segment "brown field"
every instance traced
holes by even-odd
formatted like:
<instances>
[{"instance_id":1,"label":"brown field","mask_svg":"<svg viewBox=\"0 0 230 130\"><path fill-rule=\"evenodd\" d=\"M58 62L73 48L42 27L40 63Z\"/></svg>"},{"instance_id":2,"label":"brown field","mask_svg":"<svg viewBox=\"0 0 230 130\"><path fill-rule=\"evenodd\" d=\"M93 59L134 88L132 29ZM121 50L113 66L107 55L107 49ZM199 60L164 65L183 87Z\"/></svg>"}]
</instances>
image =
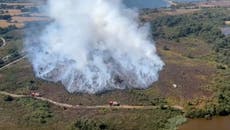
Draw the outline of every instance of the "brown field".
<instances>
[{"instance_id":1,"label":"brown field","mask_svg":"<svg viewBox=\"0 0 230 130\"><path fill-rule=\"evenodd\" d=\"M4 28L9 26L12 25L16 25L16 27L21 28L25 26L23 25L27 22L44 21L50 20L46 17L44 17L44 14L35 13L23 12L19 9L8 9L6 10L2 10L5 12L4 15L10 15L12 16L12 20L9 22L4 20L0 20L0 27ZM1 3L4 4L16 6L19 5L23 6L32 7L38 6L44 4L44 2L46 1L42 0L41 1L33 3ZM24 14L30 14L31 16L32 17L27 17L19 16Z\"/></svg>"},{"instance_id":2,"label":"brown field","mask_svg":"<svg viewBox=\"0 0 230 130\"><path fill-rule=\"evenodd\" d=\"M5 28L11 25L15 25L16 27L20 28L24 27L24 24L22 23L9 23L8 21L4 20L0 20L0 26L1 28Z\"/></svg>"},{"instance_id":3,"label":"brown field","mask_svg":"<svg viewBox=\"0 0 230 130\"><path fill-rule=\"evenodd\" d=\"M31 14L32 17L27 17L19 16L25 14L24 12L23 12L19 9L9 9L7 10L2 10L6 13L3 15L10 15L12 16L12 20L9 22L5 20L0 20L0 27L5 28L11 25L14 25L19 28L23 28L25 23L28 22L41 21L45 21L49 20L48 18L44 17L43 18L44 14L40 14L34 13L36 14ZM39 2L37 3L4 3L2 4L12 5L16 5L14 6L21 5L34 7L35 6L41 5L41 1L39 4Z\"/></svg>"},{"instance_id":4,"label":"brown field","mask_svg":"<svg viewBox=\"0 0 230 130\"><path fill-rule=\"evenodd\" d=\"M159 11L162 13L156 12L153 10L148 11L148 13L144 14L143 13L140 17L141 20L146 21L151 21L160 16L171 15L177 15L190 14L195 13L201 10L199 9L180 9L170 10L160 9Z\"/></svg>"},{"instance_id":5,"label":"brown field","mask_svg":"<svg viewBox=\"0 0 230 130\"><path fill-rule=\"evenodd\" d=\"M5 15L11 15L12 16L24 14L20 11L22 10L16 9L11 9L7 10L2 10L6 12L7 11L9 12L4 14Z\"/></svg>"},{"instance_id":6,"label":"brown field","mask_svg":"<svg viewBox=\"0 0 230 130\"><path fill-rule=\"evenodd\" d=\"M163 12L168 15L177 15L188 14L195 13L201 10L199 9L175 9L177 10L167 11Z\"/></svg>"},{"instance_id":7,"label":"brown field","mask_svg":"<svg viewBox=\"0 0 230 130\"><path fill-rule=\"evenodd\" d=\"M204 43L198 41L194 42L187 43L186 40L182 43L163 41L159 40L158 46L159 52L166 64L165 69L161 72L159 81L154 84L162 95L167 97L171 97L173 99L177 99L177 102L182 101L188 100L192 100L196 98L207 97L211 97L212 93L204 89L209 83L210 79L216 74L215 64L202 60L202 58L211 55L212 52L210 47ZM165 45L166 46L171 49L167 51L162 49ZM177 84L177 88L173 88L173 84ZM194 58L188 58L192 56Z\"/></svg>"},{"instance_id":8,"label":"brown field","mask_svg":"<svg viewBox=\"0 0 230 130\"><path fill-rule=\"evenodd\" d=\"M220 1L216 1L202 2L197 4L197 6L206 8L219 7L230 7L230 1L226 0L218 0Z\"/></svg>"},{"instance_id":9,"label":"brown field","mask_svg":"<svg viewBox=\"0 0 230 130\"><path fill-rule=\"evenodd\" d=\"M31 7L39 5L38 3L18 3L14 2L16 3L3 3L3 4L15 6L19 5L20 6L24 6Z\"/></svg>"},{"instance_id":10,"label":"brown field","mask_svg":"<svg viewBox=\"0 0 230 130\"><path fill-rule=\"evenodd\" d=\"M0 20L0 27L5 28L11 25L10 23L9 23L5 20Z\"/></svg>"},{"instance_id":11,"label":"brown field","mask_svg":"<svg viewBox=\"0 0 230 130\"><path fill-rule=\"evenodd\" d=\"M40 21L47 21L50 19L43 17L28 17L14 16L13 18L12 16L12 21L16 21L22 23L27 22Z\"/></svg>"},{"instance_id":12,"label":"brown field","mask_svg":"<svg viewBox=\"0 0 230 130\"><path fill-rule=\"evenodd\" d=\"M43 13L31 13L30 16L33 17L45 17L47 15Z\"/></svg>"}]
</instances>

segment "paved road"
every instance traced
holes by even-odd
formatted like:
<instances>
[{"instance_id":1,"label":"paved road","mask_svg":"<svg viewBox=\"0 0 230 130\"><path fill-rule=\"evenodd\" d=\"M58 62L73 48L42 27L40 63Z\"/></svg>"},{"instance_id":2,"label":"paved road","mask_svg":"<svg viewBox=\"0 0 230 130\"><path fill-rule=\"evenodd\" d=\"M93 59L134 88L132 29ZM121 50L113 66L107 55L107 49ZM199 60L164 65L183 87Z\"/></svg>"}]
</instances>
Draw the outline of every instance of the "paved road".
<instances>
[{"instance_id":1,"label":"paved road","mask_svg":"<svg viewBox=\"0 0 230 130\"><path fill-rule=\"evenodd\" d=\"M147 109L145 110L150 109L155 109L160 107L154 106L138 106L126 105L114 106L104 105L88 106L74 105L68 104L57 102L47 98L43 97L32 97L28 95L20 95L8 93L9 92L0 91L0 94L5 95L11 96L15 98L20 98L29 97L44 101L46 101L57 106L62 107L76 109L107 109L111 108L122 109ZM183 110L183 107L179 106L172 106L172 108L180 110Z\"/></svg>"}]
</instances>

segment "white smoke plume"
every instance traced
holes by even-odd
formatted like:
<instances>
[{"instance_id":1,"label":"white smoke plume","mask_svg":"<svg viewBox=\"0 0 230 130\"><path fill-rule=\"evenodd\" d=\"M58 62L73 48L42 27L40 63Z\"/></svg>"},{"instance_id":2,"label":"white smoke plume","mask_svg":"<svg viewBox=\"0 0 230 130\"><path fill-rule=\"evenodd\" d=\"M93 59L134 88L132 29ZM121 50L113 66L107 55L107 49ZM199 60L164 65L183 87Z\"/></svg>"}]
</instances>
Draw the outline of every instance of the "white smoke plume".
<instances>
[{"instance_id":1,"label":"white smoke plume","mask_svg":"<svg viewBox=\"0 0 230 130\"><path fill-rule=\"evenodd\" d=\"M120 0L49 0L47 12L48 16L53 20L39 37L39 43L30 45L26 48L34 69L36 76L45 80L56 82L61 82L69 92L91 93L92 94L110 90L131 88L140 89L148 88L152 83L158 80L158 73L162 68L164 64L161 59L157 56L154 43L149 36L149 25L138 25L138 13L131 9L125 7Z\"/></svg>"}]
</instances>

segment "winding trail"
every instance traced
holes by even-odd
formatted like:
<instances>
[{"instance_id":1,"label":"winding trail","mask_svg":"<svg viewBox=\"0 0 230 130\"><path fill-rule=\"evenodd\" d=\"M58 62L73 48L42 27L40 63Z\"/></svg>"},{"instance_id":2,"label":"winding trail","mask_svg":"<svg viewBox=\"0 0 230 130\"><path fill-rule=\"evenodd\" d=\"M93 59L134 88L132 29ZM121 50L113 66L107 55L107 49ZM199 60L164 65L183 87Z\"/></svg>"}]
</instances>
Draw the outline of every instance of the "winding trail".
<instances>
[{"instance_id":1,"label":"winding trail","mask_svg":"<svg viewBox=\"0 0 230 130\"><path fill-rule=\"evenodd\" d=\"M57 102L47 98L43 97L33 97L29 95L19 95L6 92L2 91L0 91L1 96L2 95L5 95L10 96L16 98L34 98L38 100L46 101L54 105L61 107L76 109L108 109L112 108L121 109L144 109L148 110L155 109L159 108L159 106L138 106L126 105L114 106L104 105L88 106L74 105L68 104ZM179 106L171 106L172 108L177 109L183 111L184 109L183 107Z\"/></svg>"}]
</instances>

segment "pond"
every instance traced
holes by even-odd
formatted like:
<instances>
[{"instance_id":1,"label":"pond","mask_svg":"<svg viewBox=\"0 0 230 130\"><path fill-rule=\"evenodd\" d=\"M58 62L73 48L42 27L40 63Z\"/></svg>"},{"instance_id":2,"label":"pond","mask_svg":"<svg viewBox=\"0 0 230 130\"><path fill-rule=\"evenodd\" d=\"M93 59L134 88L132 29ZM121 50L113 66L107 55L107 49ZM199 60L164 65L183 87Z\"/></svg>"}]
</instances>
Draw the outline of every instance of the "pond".
<instances>
[{"instance_id":1,"label":"pond","mask_svg":"<svg viewBox=\"0 0 230 130\"><path fill-rule=\"evenodd\" d=\"M164 7L168 7L170 6L169 1L171 0L123 0L125 4L129 7L134 8L157 8ZM173 1L182 2L190 2L205 1L203 0L175 0Z\"/></svg>"},{"instance_id":2,"label":"pond","mask_svg":"<svg viewBox=\"0 0 230 130\"><path fill-rule=\"evenodd\" d=\"M230 130L230 116L225 116L227 117L213 117L213 119L212 120L202 119L194 119L190 120L179 128L179 130Z\"/></svg>"}]
</instances>

